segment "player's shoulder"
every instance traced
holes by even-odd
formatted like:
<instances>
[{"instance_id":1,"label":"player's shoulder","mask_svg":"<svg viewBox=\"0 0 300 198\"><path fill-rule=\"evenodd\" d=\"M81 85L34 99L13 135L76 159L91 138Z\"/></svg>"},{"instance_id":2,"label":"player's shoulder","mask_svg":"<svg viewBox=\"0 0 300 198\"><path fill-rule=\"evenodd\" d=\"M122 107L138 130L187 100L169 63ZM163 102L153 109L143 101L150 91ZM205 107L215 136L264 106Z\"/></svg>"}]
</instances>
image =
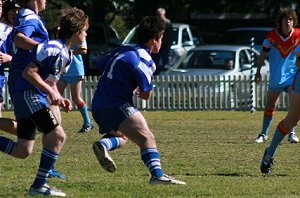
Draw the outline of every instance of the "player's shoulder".
<instances>
[{"instance_id":1,"label":"player's shoulder","mask_svg":"<svg viewBox=\"0 0 300 198\"><path fill-rule=\"evenodd\" d=\"M294 28L294 35L295 33L298 37L300 34L300 28Z\"/></svg>"},{"instance_id":2,"label":"player's shoulder","mask_svg":"<svg viewBox=\"0 0 300 198\"><path fill-rule=\"evenodd\" d=\"M266 37L269 38L270 37L274 37L278 35L277 33L277 29L275 28L274 28L268 32Z\"/></svg>"},{"instance_id":3,"label":"player's shoulder","mask_svg":"<svg viewBox=\"0 0 300 198\"><path fill-rule=\"evenodd\" d=\"M21 18L26 21L26 20L30 20L33 19L38 20L40 19L38 15L33 11L33 10L26 8L23 9L22 8L17 16L19 18Z\"/></svg>"},{"instance_id":4,"label":"player's shoulder","mask_svg":"<svg viewBox=\"0 0 300 198\"><path fill-rule=\"evenodd\" d=\"M43 43L38 44L37 49L37 54L44 54L48 56L55 56L63 52L64 47L63 43L59 40L50 40L50 41Z\"/></svg>"}]
</instances>

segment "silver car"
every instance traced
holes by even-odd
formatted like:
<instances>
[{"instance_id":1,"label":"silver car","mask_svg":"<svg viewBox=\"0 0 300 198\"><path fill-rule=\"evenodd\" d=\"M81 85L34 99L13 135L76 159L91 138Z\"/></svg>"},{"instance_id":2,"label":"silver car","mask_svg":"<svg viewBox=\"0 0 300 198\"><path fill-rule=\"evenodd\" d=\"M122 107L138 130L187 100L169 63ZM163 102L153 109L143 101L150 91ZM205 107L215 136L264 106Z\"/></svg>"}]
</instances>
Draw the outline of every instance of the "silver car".
<instances>
[{"instance_id":1,"label":"silver car","mask_svg":"<svg viewBox=\"0 0 300 198\"><path fill-rule=\"evenodd\" d=\"M174 64L185 52L199 45L203 45L204 44L203 40L198 31L195 27L188 25L190 24L178 23L172 23L172 36L171 47L169 56L169 60L170 66ZM136 28L135 26L127 35L123 41L122 44L131 44L136 42L135 34Z\"/></svg>"},{"instance_id":2,"label":"silver car","mask_svg":"<svg viewBox=\"0 0 300 198\"><path fill-rule=\"evenodd\" d=\"M250 79L251 71L253 75L256 73L256 65L257 57L259 54L255 49L251 49L247 46L225 45L205 45L192 49L184 54L174 65L174 66L161 75L182 76L197 77L202 80L198 85L198 89L205 90L205 93L212 93L202 97L201 101L209 101L215 93L225 93L220 96L224 97L230 107L234 107L235 103L234 96L239 105L249 103L250 86L245 86L239 81L233 79ZM269 75L269 65L268 61L265 61L265 65L262 67L261 72L262 76ZM260 86L260 90L264 90L267 88ZM254 64L251 64L251 57L253 57ZM188 80L185 86L189 86Z\"/></svg>"},{"instance_id":3,"label":"silver car","mask_svg":"<svg viewBox=\"0 0 300 198\"><path fill-rule=\"evenodd\" d=\"M223 76L242 75L250 75L251 69L251 54L253 51L254 57L254 72L256 72L256 65L257 57L259 54L255 49L251 49L247 46L225 45L205 45L192 49L183 55L181 57L174 65L174 66L165 72L164 74L171 75L219 75ZM261 72L262 75L267 75L269 72L269 65L268 61L265 61L265 65L262 67Z\"/></svg>"}]
</instances>

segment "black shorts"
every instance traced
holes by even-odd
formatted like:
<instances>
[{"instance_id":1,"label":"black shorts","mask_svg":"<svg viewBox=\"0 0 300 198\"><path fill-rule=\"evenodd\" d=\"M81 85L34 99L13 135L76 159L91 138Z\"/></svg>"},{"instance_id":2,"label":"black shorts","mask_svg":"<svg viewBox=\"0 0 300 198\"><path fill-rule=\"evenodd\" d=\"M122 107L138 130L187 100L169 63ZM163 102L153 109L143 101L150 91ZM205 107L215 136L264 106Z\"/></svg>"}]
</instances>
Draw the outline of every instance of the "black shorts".
<instances>
[{"instance_id":1,"label":"black shorts","mask_svg":"<svg viewBox=\"0 0 300 198\"><path fill-rule=\"evenodd\" d=\"M38 128L42 133L47 134L56 128L59 124L55 117L49 108L47 107L36 112L29 117L31 118L25 118L18 120L17 132L18 138L20 138L30 140L35 140L36 128Z\"/></svg>"}]
</instances>

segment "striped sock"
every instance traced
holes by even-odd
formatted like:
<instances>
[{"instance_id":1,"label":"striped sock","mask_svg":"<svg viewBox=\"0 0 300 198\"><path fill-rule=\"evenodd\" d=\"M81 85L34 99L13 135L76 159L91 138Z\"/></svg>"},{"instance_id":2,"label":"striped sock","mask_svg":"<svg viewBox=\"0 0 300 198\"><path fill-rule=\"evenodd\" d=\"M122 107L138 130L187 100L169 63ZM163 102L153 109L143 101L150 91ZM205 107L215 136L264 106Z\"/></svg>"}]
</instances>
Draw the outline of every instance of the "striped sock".
<instances>
[{"instance_id":1,"label":"striped sock","mask_svg":"<svg viewBox=\"0 0 300 198\"><path fill-rule=\"evenodd\" d=\"M148 168L152 176L156 177L160 177L163 175L163 171L161 166L160 157L159 153L158 152L157 148L146 148L141 151L141 157L144 163Z\"/></svg>"},{"instance_id":2,"label":"striped sock","mask_svg":"<svg viewBox=\"0 0 300 198\"><path fill-rule=\"evenodd\" d=\"M11 140L11 139L1 136L0 137L0 151L4 152L6 154L10 155L13 149L16 144L16 143Z\"/></svg>"},{"instance_id":3,"label":"striped sock","mask_svg":"<svg viewBox=\"0 0 300 198\"><path fill-rule=\"evenodd\" d=\"M45 184L47 183L47 177L48 179L50 169L52 168L58 157L58 154L44 148L41 155L40 163L38 171L36 177L32 186L35 188L39 188Z\"/></svg>"},{"instance_id":4,"label":"striped sock","mask_svg":"<svg viewBox=\"0 0 300 198\"><path fill-rule=\"evenodd\" d=\"M107 137L103 136L105 137L99 141L101 144L105 146L108 151L116 149L120 144L120 142L119 137L111 136L112 137Z\"/></svg>"},{"instance_id":5,"label":"striped sock","mask_svg":"<svg viewBox=\"0 0 300 198\"><path fill-rule=\"evenodd\" d=\"M278 146L280 143L289 132L290 134L291 129L287 129L284 125L282 120L278 125L277 129L276 130L270 145L267 150L267 156L274 158L275 155L277 150Z\"/></svg>"}]
</instances>

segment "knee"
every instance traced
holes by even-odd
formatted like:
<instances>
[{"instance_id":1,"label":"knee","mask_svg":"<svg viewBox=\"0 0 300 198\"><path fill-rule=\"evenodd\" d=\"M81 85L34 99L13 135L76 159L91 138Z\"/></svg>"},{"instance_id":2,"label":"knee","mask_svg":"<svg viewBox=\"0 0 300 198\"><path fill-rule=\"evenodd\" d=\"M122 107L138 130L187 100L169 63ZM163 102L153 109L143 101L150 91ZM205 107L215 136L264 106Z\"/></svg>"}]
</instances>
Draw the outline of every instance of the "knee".
<instances>
[{"instance_id":1,"label":"knee","mask_svg":"<svg viewBox=\"0 0 300 198\"><path fill-rule=\"evenodd\" d=\"M141 139L141 143L143 143L139 146L145 147L143 146L150 147L154 146L156 145L155 141L155 137L153 133L149 130L149 131L142 133Z\"/></svg>"},{"instance_id":2,"label":"knee","mask_svg":"<svg viewBox=\"0 0 300 198\"><path fill-rule=\"evenodd\" d=\"M64 131L59 131L61 132L57 133L56 137L57 143L58 144L62 146L65 142L66 140L66 135Z\"/></svg>"}]
</instances>

